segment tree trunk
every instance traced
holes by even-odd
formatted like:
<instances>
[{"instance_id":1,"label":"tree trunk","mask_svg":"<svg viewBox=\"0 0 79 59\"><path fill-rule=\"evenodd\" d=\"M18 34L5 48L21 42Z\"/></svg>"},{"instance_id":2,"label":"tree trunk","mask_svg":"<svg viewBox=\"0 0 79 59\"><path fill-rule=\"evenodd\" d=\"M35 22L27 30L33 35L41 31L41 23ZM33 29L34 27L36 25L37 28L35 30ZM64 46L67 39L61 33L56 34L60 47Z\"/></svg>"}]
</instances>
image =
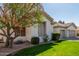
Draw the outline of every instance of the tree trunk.
<instances>
[{"instance_id":1,"label":"tree trunk","mask_svg":"<svg viewBox=\"0 0 79 59\"><path fill-rule=\"evenodd\" d=\"M9 41L9 48L13 48L13 38L11 37Z\"/></svg>"},{"instance_id":2,"label":"tree trunk","mask_svg":"<svg viewBox=\"0 0 79 59\"><path fill-rule=\"evenodd\" d=\"M9 47L10 43L10 28L8 23L7 29L7 33L6 31L7 35L6 39L7 38L6 40L5 47Z\"/></svg>"},{"instance_id":3,"label":"tree trunk","mask_svg":"<svg viewBox=\"0 0 79 59\"><path fill-rule=\"evenodd\" d=\"M9 45L9 39L7 38L5 43L5 47L8 47Z\"/></svg>"},{"instance_id":4,"label":"tree trunk","mask_svg":"<svg viewBox=\"0 0 79 59\"><path fill-rule=\"evenodd\" d=\"M6 37L7 39L6 40L5 47L12 48L13 46L13 40L17 37L19 36L11 37L11 35L14 31L11 33L10 34L11 27L10 29L7 25L7 32L6 30L7 36Z\"/></svg>"}]
</instances>

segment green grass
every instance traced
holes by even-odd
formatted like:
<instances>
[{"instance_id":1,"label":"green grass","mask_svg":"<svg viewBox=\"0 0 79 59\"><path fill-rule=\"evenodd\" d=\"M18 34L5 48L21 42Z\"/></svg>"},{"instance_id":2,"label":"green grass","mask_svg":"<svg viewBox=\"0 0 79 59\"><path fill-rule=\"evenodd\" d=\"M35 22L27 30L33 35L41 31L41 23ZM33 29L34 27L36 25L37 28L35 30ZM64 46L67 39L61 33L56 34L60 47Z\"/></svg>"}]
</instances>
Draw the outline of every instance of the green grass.
<instances>
[{"instance_id":1,"label":"green grass","mask_svg":"<svg viewBox=\"0 0 79 59\"><path fill-rule=\"evenodd\" d=\"M52 43L40 45L29 48L27 48L17 52L15 55L18 56L79 56L79 41L61 41L63 42L53 43L55 44Z\"/></svg>"}]
</instances>

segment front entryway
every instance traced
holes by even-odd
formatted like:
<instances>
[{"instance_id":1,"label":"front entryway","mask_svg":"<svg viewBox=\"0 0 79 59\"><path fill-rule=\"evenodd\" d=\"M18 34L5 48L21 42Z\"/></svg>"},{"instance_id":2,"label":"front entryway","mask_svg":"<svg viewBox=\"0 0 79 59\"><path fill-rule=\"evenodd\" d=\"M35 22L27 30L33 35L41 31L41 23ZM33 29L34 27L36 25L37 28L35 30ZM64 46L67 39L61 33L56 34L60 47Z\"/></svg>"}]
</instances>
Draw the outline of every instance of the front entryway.
<instances>
[{"instance_id":1,"label":"front entryway","mask_svg":"<svg viewBox=\"0 0 79 59\"><path fill-rule=\"evenodd\" d=\"M46 22L42 22L44 23L39 24L38 29L38 33L40 40L40 42L43 42L43 39L46 33Z\"/></svg>"},{"instance_id":2,"label":"front entryway","mask_svg":"<svg viewBox=\"0 0 79 59\"><path fill-rule=\"evenodd\" d=\"M65 30L61 30L60 33L60 38L65 38Z\"/></svg>"},{"instance_id":3,"label":"front entryway","mask_svg":"<svg viewBox=\"0 0 79 59\"><path fill-rule=\"evenodd\" d=\"M46 22L42 22L44 23L39 24L38 29L38 33L40 37L41 35L41 37L45 35L46 33Z\"/></svg>"}]
</instances>

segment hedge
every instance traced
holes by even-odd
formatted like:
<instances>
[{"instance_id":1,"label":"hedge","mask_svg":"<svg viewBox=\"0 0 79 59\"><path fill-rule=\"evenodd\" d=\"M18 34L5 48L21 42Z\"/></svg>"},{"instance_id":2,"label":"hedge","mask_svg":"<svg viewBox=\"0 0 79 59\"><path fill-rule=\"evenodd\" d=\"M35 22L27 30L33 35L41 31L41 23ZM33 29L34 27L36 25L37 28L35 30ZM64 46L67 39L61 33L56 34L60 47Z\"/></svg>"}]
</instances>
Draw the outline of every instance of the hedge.
<instances>
[{"instance_id":1,"label":"hedge","mask_svg":"<svg viewBox=\"0 0 79 59\"><path fill-rule=\"evenodd\" d=\"M32 37L31 40L31 44L39 44L39 37Z\"/></svg>"},{"instance_id":2,"label":"hedge","mask_svg":"<svg viewBox=\"0 0 79 59\"><path fill-rule=\"evenodd\" d=\"M52 40L55 41L59 40L60 36L60 33L52 33Z\"/></svg>"}]
</instances>

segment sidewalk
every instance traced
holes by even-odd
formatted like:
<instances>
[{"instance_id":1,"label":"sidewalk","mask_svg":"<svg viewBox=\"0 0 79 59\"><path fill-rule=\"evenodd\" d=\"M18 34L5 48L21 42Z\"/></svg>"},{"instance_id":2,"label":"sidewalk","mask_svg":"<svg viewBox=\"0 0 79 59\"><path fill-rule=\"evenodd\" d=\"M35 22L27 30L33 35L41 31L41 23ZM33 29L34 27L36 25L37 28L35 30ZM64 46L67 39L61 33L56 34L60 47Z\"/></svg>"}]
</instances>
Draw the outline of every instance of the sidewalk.
<instances>
[{"instance_id":1,"label":"sidewalk","mask_svg":"<svg viewBox=\"0 0 79 59\"><path fill-rule=\"evenodd\" d=\"M25 48L32 47L34 45L28 44L28 46L25 42L24 44L14 45L12 49L11 48L7 48L1 47L0 50L0 56L6 56L10 54L14 54L15 52Z\"/></svg>"},{"instance_id":2,"label":"sidewalk","mask_svg":"<svg viewBox=\"0 0 79 59\"><path fill-rule=\"evenodd\" d=\"M34 46L35 46L37 45L28 44L25 43L23 44L14 45L12 49L10 48L5 48L1 47L0 50L0 56L7 56L11 54L12 55L13 55L18 51L22 49L27 48ZM54 43L53 41L48 41L50 42L45 42L38 44L39 45L43 44Z\"/></svg>"}]
</instances>

